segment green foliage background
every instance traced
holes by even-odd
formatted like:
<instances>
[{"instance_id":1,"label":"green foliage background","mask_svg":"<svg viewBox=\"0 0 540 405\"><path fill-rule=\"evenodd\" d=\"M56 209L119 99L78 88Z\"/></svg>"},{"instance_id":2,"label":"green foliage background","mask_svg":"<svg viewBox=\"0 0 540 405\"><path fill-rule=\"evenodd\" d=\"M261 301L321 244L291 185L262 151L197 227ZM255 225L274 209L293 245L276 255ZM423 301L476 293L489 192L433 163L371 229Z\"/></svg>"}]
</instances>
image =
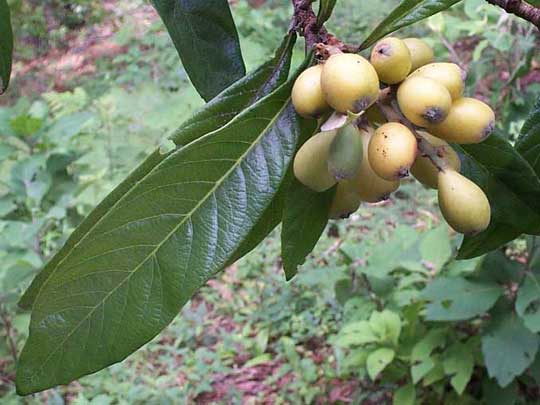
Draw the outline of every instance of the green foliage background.
<instances>
[{"instance_id":1,"label":"green foliage background","mask_svg":"<svg viewBox=\"0 0 540 405\"><path fill-rule=\"evenodd\" d=\"M534 361L538 315L534 310L536 278L528 275L516 304L517 318L506 321L507 311L494 305L501 295L499 280L508 281L507 266L519 273L518 263L496 255L473 261L455 262L452 258L457 242L437 215L434 194L410 181L386 206L364 207L349 221L332 224L296 279L286 285L280 272L279 235L275 233L251 254L200 291L165 332L126 361L65 387L54 389L24 401L32 403L171 403L200 400L216 390L211 381L237 372L237 367L254 370L270 363L273 368L254 397L273 395L277 402L308 403L331 396L335 381L351 384L355 400L383 398L388 387L371 383L387 366L390 373L409 370L420 387L416 395L427 400L440 400L442 387L452 386L445 400L450 401L463 392L475 367L483 367L482 353L494 372L489 375L507 387L501 390L485 375L479 376L486 392L504 391L505 396L518 392L512 378L533 365L537 371L540 361ZM75 79L69 92L47 91L0 107L0 315L0 376L0 400L7 403L23 402L14 395L12 348L20 349L28 326L29 314L16 309L15 303L36 272L59 247L84 216L156 146L168 147L162 140L204 102L192 87L161 22L154 20L141 38L129 13L144 3L119 1L119 18L122 22L114 40L127 50L111 60L99 60L96 75ZM467 93L487 97L498 107L500 133L513 142L540 91L537 82L522 86L519 80L530 72L539 40L525 24L513 19L499 22L500 12L479 0L467 0L462 7L404 31L411 35L425 35L440 59L449 59L464 37L475 39L466 52L471 54ZM15 22L30 14L37 20L14 25L25 45L16 47L19 64L60 45L69 29L104 19L95 2L69 2L79 11L65 16L62 2L35 2L12 1ZM290 17L289 1L269 1L257 10L242 0L233 8L248 72L267 59L282 39ZM328 28L347 41L356 42L399 2L395 1L365 2L340 0ZM497 354L505 349L505 340L469 338L459 330L436 322L457 319L472 328L480 328L476 317L493 308L494 320L485 326L507 338L507 327L521 332L521 349L534 358L526 364L518 361L521 351L498 359ZM41 10L56 10L57 21L50 43L32 46L31 38L42 38L48 29ZM518 239L503 252L515 259L524 257L526 242ZM469 305L461 294L464 287L486 291L485 296ZM456 299L457 291L465 307L450 315L441 301ZM237 402L246 396L235 384L222 400ZM385 332L365 338L352 331L360 325ZM507 77L486 82L495 65L510 73ZM407 404L413 394L406 384L397 395ZM431 302L426 307L410 308L409 304L420 296ZM301 43L295 49L293 63L296 67L304 57ZM485 275L486 267L499 267L503 275ZM529 257L538 258L533 242ZM443 275L444 279L432 281L434 273ZM475 400L467 392L461 401ZM410 329L400 327L406 319ZM17 92L17 78L11 86ZM510 374L503 366L510 363Z\"/></svg>"}]
</instances>

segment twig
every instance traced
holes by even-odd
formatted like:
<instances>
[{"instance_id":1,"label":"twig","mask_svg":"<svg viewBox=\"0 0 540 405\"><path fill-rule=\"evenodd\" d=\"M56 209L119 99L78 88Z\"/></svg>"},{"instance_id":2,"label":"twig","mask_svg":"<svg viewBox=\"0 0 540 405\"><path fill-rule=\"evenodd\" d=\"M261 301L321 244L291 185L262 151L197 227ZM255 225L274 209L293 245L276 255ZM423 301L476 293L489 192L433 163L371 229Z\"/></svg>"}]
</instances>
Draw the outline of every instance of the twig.
<instances>
[{"instance_id":1,"label":"twig","mask_svg":"<svg viewBox=\"0 0 540 405\"><path fill-rule=\"evenodd\" d=\"M5 328L6 338L8 342L8 345L10 349L11 355L15 364L17 363L18 356L17 355L17 348L12 332L12 324L6 311L2 308L0 308L0 317Z\"/></svg>"},{"instance_id":2,"label":"twig","mask_svg":"<svg viewBox=\"0 0 540 405\"><path fill-rule=\"evenodd\" d=\"M438 35L440 40L447 49L449 51L452 61L458 65L463 71L465 67L464 63L461 59L453 45L450 43L442 33L438 33L440 34Z\"/></svg>"},{"instance_id":3,"label":"twig","mask_svg":"<svg viewBox=\"0 0 540 405\"><path fill-rule=\"evenodd\" d=\"M325 28L317 26L317 17L312 8L313 0L292 0L294 11L294 15L291 22L290 31L296 31L306 39L306 48L310 50L314 48L316 44L322 42L326 43L328 34Z\"/></svg>"},{"instance_id":4,"label":"twig","mask_svg":"<svg viewBox=\"0 0 540 405\"><path fill-rule=\"evenodd\" d=\"M316 0L292 0L292 4L294 9L294 14L289 29L291 32L295 31L305 38L307 51L317 48L318 55L322 51L323 59L327 58L336 51L349 52L357 52L357 47L345 44L332 34L328 32L326 28L317 24L317 16L313 10L312 3ZM323 48L316 46L322 44Z\"/></svg>"},{"instance_id":5,"label":"twig","mask_svg":"<svg viewBox=\"0 0 540 405\"><path fill-rule=\"evenodd\" d=\"M507 12L515 15L531 23L540 29L540 8L535 7L528 3L524 1L520 0L485 0L491 4L497 6L503 9Z\"/></svg>"}]
</instances>

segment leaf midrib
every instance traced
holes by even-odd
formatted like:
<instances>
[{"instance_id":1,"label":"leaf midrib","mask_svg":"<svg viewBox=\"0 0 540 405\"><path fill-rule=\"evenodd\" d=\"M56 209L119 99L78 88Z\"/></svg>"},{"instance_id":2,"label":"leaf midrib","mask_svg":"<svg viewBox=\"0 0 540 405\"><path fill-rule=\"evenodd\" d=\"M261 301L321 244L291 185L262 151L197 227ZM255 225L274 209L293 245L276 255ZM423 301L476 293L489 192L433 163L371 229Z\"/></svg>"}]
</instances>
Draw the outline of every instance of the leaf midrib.
<instances>
[{"instance_id":1,"label":"leaf midrib","mask_svg":"<svg viewBox=\"0 0 540 405\"><path fill-rule=\"evenodd\" d=\"M224 175L218 180L214 186L186 216L182 220L178 225L174 227L152 251L142 259L140 263L115 287L101 300L96 304L93 308L68 334L51 352L32 376L36 375L41 371L51 358L89 318L95 311L98 308L107 301L109 297L117 291L126 281L130 280L131 276L137 272L146 261L156 254L163 245L186 221L191 220L192 216L208 198L214 194L215 192L244 159L267 133L268 129L272 126L287 106L290 98L283 100L283 105L269 122L261 133ZM228 126L238 119L234 119L224 127L209 133L198 139L195 143L202 142L210 135ZM56 272L62 262L61 261L55 269ZM258 106L258 105L255 106L247 111L249 112ZM81 241L90 233L90 230ZM53 272L47 281L52 278ZM141 181L147 177L146 176L141 179ZM46 282L40 290L41 292ZM63 260L69 256L68 254ZM154 171L152 170L148 175Z\"/></svg>"},{"instance_id":2,"label":"leaf midrib","mask_svg":"<svg viewBox=\"0 0 540 405\"><path fill-rule=\"evenodd\" d=\"M33 301L35 303L40 297L41 293L52 277L63 263L80 244L85 241L90 234L117 208L130 194L134 188L156 172L160 168L161 164L167 160L169 155L162 160L140 179L108 209L109 213L105 214L94 223L88 230L72 247L59 262L55 265L54 269L43 282L38 291ZM222 127L207 132L193 142L201 141L212 134L219 131L233 123L240 115L236 112L234 117ZM195 124L194 122L184 127L184 131L188 131ZM250 111L258 105L258 102L250 106L246 111ZM181 148L175 152L179 152L189 145L178 145ZM226 98L235 97L235 94L231 94ZM170 139L173 139L178 135L176 134ZM212 119L209 116L205 121ZM239 92L243 94L245 92ZM43 271L47 271L44 268ZM261 102L264 98L260 100Z\"/></svg>"}]
</instances>

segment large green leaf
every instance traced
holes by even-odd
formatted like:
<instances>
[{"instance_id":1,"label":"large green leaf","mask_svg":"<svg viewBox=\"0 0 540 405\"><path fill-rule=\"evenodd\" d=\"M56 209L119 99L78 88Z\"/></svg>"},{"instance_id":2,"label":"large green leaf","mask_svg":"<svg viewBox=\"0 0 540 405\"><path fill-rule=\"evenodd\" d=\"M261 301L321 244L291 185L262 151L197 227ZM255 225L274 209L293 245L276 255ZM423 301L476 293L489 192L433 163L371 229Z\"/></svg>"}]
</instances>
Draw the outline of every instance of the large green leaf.
<instances>
[{"instance_id":1,"label":"large green leaf","mask_svg":"<svg viewBox=\"0 0 540 405\"><path fill-rule=\"evenodd\" d=\"M518 291L516 302L516 312L522 319L526 327L533 332L536 333L540 332L540 276L527 273Z\"/></svg>"},{"instance_id":2,"label":"large green leaf","mask_svg":"<svg viewBox=\"0 0 540 405\"><path fill-rule=\"evenodd\" d=\"M476 145L464 145L460 147L456 146L462 158L462 172L480 186L487 193L492 209L492 218L491 223L487 230L477 235L465 237L458 256L462 259L475 257L488 252L515 238L523 233L536 234L540 232L540 180L528 162L505 140L500 136L495 134L483 142Z\"/></svg>"},{"instance_id":3,"label":"large green leaf","mask_svg":"<svg viewBox=\"0 0 540 405\"><path fill-rule=\"evenodd\" d=\"M171 137L178 148L191 142L206 134L219 128L226 124L241 111L265 95L268 94L285 81L289 73L292 51L296 37L292 35L286 37L273 59L268 62L224 91L180 127ZM143 178L160 163L168 157L156 150L134 172L97 206L95 210L90 214L70 237L63 248L47 265L42 272L40 272L24 295L20 302L21 308L30 309L42 285L51 274L67 252L76 245L80 243L97 224L103 220L105 215L111 208L120 203L123 197Z\"/></svg>"},{"instance_id":4,"label":"large green leaf","mask_svg":"<svg viewBox=\"0 0 540 405\"><path fill-rule=\"evenodd\" d=\"M360 47L361 50L366 49L383 37L401 28L415 23L447 9L461 1L462 0L403 0L374 30L362 44Z\"/></svg>"},{"instance_id":5,"label":"large green leaf","mask_svg":"<svg viewBox=\"0 0 540 405\"><path fill-rule=\"evenodd\" d=\"M272 200L295 153L303 121L298 118L290 101L290 93L296 74L287 83L240 114L223 127L207 134L168 156L134 185L119 202L103 214L103 220L98 222L79 243L66 249L37 296L33 308L29 337L20 357L17 373L17 389L20 394L27 394L68 382L122 360L159 333L177 314L179 310L202 285L226 264Z\"/></svg>"},{"instance_id":6,"label":"large green leaf","mask_svg":"<svg viewBox=\"0 0 540 405\"><path fill-rule=\"evenodd\" d=\"M540 175L540 97L533 108L528 118L522 128L520 136L516 144L516 149L530 164L539 177Z\"/></svg>"},{"instance_id":7,"label":"large green leaf","mask_svg":"<svg viewBox=\"0 0 540 405\"><path fill-rule=\"evenodd\" d=\"M426 286L422 293L422 298L430 302L426 305L426 319L433 321L453 321L466 320L483 314L489 310L496 302L502 293L501 287L494 282L484 281L470 281L460 277L442 277L436 279Z\"/></svg>"},{"instance_id":8,"label":"large green leaf","mask_svg":"<svg viewBox=\"0 0 540 405\"><path fill-rule=\"evenodd\" d=\"M298 266L302 265L305 261L308 254L312 252L327 224L330 207L335 193L335 187L323 193L314 192L302 184L294 178L290 185L286 199L283 217L283 222L281 238L282 248L282 258L284 270L287 280L291 279L296 275Z\"/></svg>"},{"instance_id":9,"label":"large green leaf","mask_svg":"<svg viewBox=\"0 0 540 405\"><path fill-rule=\"evenodd\" d=\"M505 387L511 383L515 377L521 375L534 360L537 352L540 341L539 337L524 326L520 318L508 308L504 311L498 311L486 329L482 337L482 350L486 367L490 376L495 378L501 387Z\"/></svg>"},{"instance_id":10,"label":"large green leaf","mask_svg":"<svg viewBox=\"0 0 540 405\"><path fill-rule=\"evenodd\" d=\"M9 83L11 73L13 45L13 37L10 14L10 10L6 0L0 0L0 94L4 92L7 88Z\"/></svg>"},{"instance_id":11,"label":"large green leaf","mask_svg":"<svg viewBox=\"0 0 540 405\"><path fill-rule=\"evenodd\" d=\"M166 26L188 74L192 82L205 101L211 99L232 83L241 78L245 73L245 68L242 56L237 32L227 0L153 0L154 5Z\"/></svg>"}]
</instances>

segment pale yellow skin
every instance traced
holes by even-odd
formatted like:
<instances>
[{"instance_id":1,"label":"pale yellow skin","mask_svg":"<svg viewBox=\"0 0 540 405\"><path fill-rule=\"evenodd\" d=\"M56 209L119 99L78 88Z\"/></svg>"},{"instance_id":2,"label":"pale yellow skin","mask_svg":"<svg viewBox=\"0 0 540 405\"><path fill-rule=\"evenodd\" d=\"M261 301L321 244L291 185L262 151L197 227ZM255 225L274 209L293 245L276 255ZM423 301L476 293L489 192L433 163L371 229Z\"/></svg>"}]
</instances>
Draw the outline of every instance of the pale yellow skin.
<instances>
[{"instance_id":1,"label":"pale yellow skin","mask_svg":"<svg viewBox=\"0 0 540 405\"><path fill-rule=\"evenodd\" d=\"M356 191L350 182L342 182L338 183L335 196L331 206L329 218L334 219L342 219L347 218L359 208L361 203L361 200Z\"/></svg>"},{"instance_id":2,"label":"pale yellow skin","mask_svg":"<svg viewBox=\"0 0 540 405\"><path fill-rule=\"evenodd\" d=\"M321 74L323 69L323 65L317 65L309 68L302 72L295 82L292 91L292 100L294 108L298 114L305 118L317 118L331 109L324 97L321 86Z\"/></svg>"},{"instance_id":3,"label":"pale yellow skin","mask_svg":"<svg viewBox=\"0 0 540 405\"><path fill-rule=\"evenodd\" d=\"M362 56L355 54L334 54L325 62L321 78L321 85L326 100L329 105L338 112L345 113L349 111L357 113L365 110L377 100L379 92L379 80L376 72L372 65Z\"/></svg>"},{"instance_id":4,"label":"pale yellow skin","mask_svg":"<svg viewBox=\"0 0 540 405\"><path fill-rule=\"evenodd\" d=\"M473 235L486 229L489 225L491 218L491 210L488 198L479 186L456 171L449 169L439 173L438 182L438 193L439 205L442 213L447 222L456 231L468 235Z\"/></svg>"},{"instance_id":5,"label":"pale yellow skin","mask_svg":"<svg viewBox=\"0 0 540 405\"><path fill-rule=\"evenodd\" d=\"M378 176L389 181L398 180L409 175L409 171L415 160L417 153L417 142L415 137L411 131L405 126L399 123L391 122L383 125L376 130L370 141L368 154L371 167Z\"/></svg>"},{"instance_id":6,"label":"pale yellow skin","mask_svg":"<svg viewBox=\"0 0 540 405\"><path fill-rule=\"evenodd\" d=\"M399 87L397 93L397 98L400 109L407 119L417 126L426 127L442 122L448 114L452 105L452 99L447 89L442 85L433 80L419 76L416 76L407 78Z\"/></svg>"},{"instance_id":7,"label":"pale yellow skin","mask_svg":"<svg viewBox=\"0 0 540 405\"><path fill-rule=\"evenodd\" d=\"M347 187L351 187L355 189L357 194L361 201L372 203L380 202L388 198L389 195L398 189L400 184L399 181L388 181L383 179L376 174L371 167L368 154L369 144L374 132L373 128L361 129L362 139L364 146L363 150L364 156L360 168L354 178L350 180L346 180L341 183L347 183Z\"/></svg>"},{"instance_id":8,"label":"pale yellow skin","mask_svg":"<svg viewBox=\"0 0 540 405\"><path fill-rule=\"evenodd\" d=\"M432 48L424 41L420 39L416 38L407 38L402 40L406 45L410 51L412 64L411 71L418 69L420 67L433 62L434 58L434 53Z\"/></svg>"},{"instance_id":9,"label":"pale yellow skin","mask_svg":"<svg viewBox=\"0 0 540 405\"><path fill-rule=\"evenodd\" d=\"M389 37L377 42L372 51L370 60L378 75L380 81L387 84L396 84L401 82L408 76L411 71L412 63L411 55L408 46L401 40L394 37Z\"/></svg>"},{"instance_id":10,"label":"pale yellow skin","mask_svg":"<svg viewBox=\"0 0 540 405\"><path fill-rule=\"evenodd\" d=\"M450 110L448 117L440 124L430 126L429 129L432 134L449 142L454 142L460 144L471 144L478 143L486 139L490 135L494 128L495 120L495 113L488 105L479 100L472 98L462 98L455 101Z\"/></svg>"},{"instance_id":11,"label":"pale yellow skin","mask_svg":"<svg viewBox=\"0 0 540 405\"><path fill-rule=\"evenodd\" d=\"M322 192L330 188L337 183L335 179L329 172L327 161L331 143L336 135L336 131L330 131L326 132L321 132L315 135L305 142L296 154L293 165L293 169L295 176L300 182L314 191L318 192Z\"/></svg>"},{"instance_id":12,"label":"pale yellow skin","mask_svg":"<svg viewBox=\"0 0 540 405\"><path fill-rule=\"evenodd\" d=\"M452 63L431 63L417 69L411 73L410 77L420 76L431 79L445 86L449 92L453 100L457 100L463 95L464 85L463 79L464 75L464 71L457 65Z\"/></svg>"},{"instance_id":13,"label":"pale yellow skin","mask_svg":"<svg viewBox=\"0 0 540 405\"><path fill-rule=\"evenodd\" d=\"M439 171L429 158L418 154L418 155L411 169L411 172L416 179L424 185L433 189L438 189L438 177ZM449 168L458 172L461 170L461 162L458 155L452 147L447 142L428 133L423 131L418 132L432 145L437 148L439 155L446 160Z\"/></svg>"}]
</instances>

